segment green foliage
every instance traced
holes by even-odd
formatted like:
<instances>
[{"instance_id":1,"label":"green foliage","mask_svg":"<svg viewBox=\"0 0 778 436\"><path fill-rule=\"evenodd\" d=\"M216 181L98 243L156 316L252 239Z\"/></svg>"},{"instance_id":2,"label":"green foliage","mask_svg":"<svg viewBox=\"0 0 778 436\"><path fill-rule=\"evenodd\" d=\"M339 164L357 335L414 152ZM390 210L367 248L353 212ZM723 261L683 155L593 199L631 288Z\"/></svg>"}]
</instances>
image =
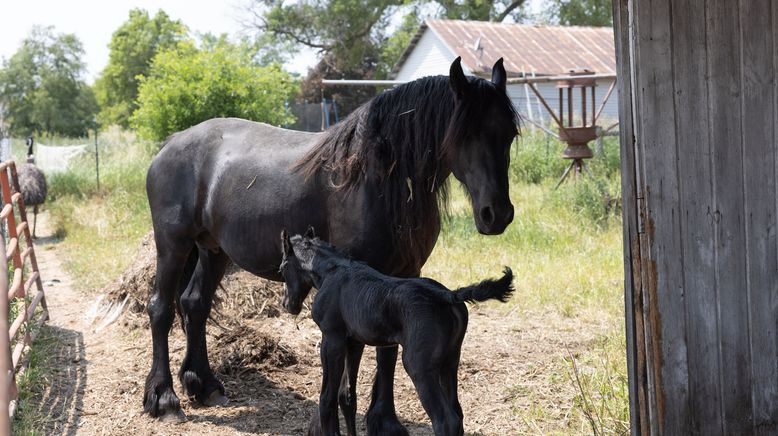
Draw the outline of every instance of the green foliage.
<instances>
[{"instance_id":1,"label":"green foliage","mask_svg":"<svg viewBox=\"0 0 778 436\"><path fill-rule=\"evenodd\" d=\"M297 86L292 77L277 66L259 67L252 62L252 54L246 46L237 46L220 39L204 49L197 49L192 42L182 42L174 49L160 52L154 59L148 76L141 78L138 99L139 106L129 122L145 138L161 140L174 132L182 130L214 117L239 117L279 125L293 121L293 117L285 109L284 105L294 94Z\"/></svg>"},{"instance_id":2,"label":"green foliage","mask_svg":"<svg viewBox=\"0 0 778 436\"><path fill-rule=\"evenodd\" d=\"M551 21L567 26L597 26L601 27L612 26L612 0L549 0L548 11Z\"/></svg>"},{"instance_id":3,"label":"green foliage","mask_svg":"<svg viewBox=\"0 0 778 436\"><path fill-rule=\"evenodd\" d=\"M256 19L253 25L258 31L258 37L267 40L268 36L289 48L304 46L318 50L330 68L338 72L363 71L362 78L385 77L397 60L421 22L426 18L446 18L501 21L510 15L515 21L526 17L526 0L469 0L465 1L453 0L437 1L434 9L427 7L429 3L417 0L304 0L288 2L261 0L254 0L250 8ZM398 16L405 17L399 27L392 25L393 17ZM370 61L370 68L365 68L365 59Z\"/></svg>"},{"instance_id":4,"label":"green foliage","mask_svg":"<svg viewBox=\"0 0 778 436\"><path fill-rule=\"evenodd\" d=\"M82 137L93 124L93 118L97 108L95 97L91 89L82 79L85 68L82 58L84 51L81 43L74 34L55 34L53 27L35 27L23 42L19 50L4 64L0 74L0 99L12 134L20 136L43 132Z\"/></svg>"},{"instance_id":5,"label":"green foliage","mask_svg":"<svg viewBox=\"0 0 778 436\"><path fill-rule=\"evenodd\" d=\"M49 196L47 207L57 236L62 237L63 263L75 280L84 290L102 287L115 280L132 261L140 240L151 228L150 212L145 190L146 172L158 147L155 143L138 140L133 132L120 130L117 125L99 134L101 190L96 189L94 151L90 148L72 162L67 171L53 174L49 180Z\"/></svg>"},{"instance_id":6,"label":"green foliage","mask_svg":"<svg viewBox=\"0 0 778 436\"><path fill-rule=\"evenodd\" d=\"M180 21L172 19L161 9L152 19L144 9L132 9L128 18L113 34L109 45L110 51L108 63L95 83L95 92L101 108L99 119L101 125L118 124L124 127L128 126L130 116L137 106L135 101L138 94L139 76L147 74L152 59L157 52L173 48L186 35L186 28Z\"/></svg>"},{"instance_id":7,"label":"green foliage","mask_svg":"<svg viewBox=\"0 0 778 436\"><path fill-rule=\"evenodd\" d=\"M544 316L571 319L573 328L598 328L598 339L586 344L586 351L529 374L527 380L517 380L516 389L535 389L537 377L552 377L553 401L537 401L530 408L515 406L516 419L527 423L530 434L590 434L593 426L599 431L622 432L628 421L628 398L626 393L623 311L623 260L620 216L614 209L601 226L596 215L581 211L580 205L597 200L568 201L580 190L596 191L600 178L606 178L606 189L617 189L619 182L618 166L605 161L619 160L615 141L604 144L606 158L589 160L598 182L583 180L567 183L554 192L553 187L560 173L551 170L536 184L518 178L518 145L512 151L510 193L516 212L514 221L502 235L486 237L478 234L475 228L470 201L458 185L451 190L450 218L445 221L438 243L423 271L423 275L445 279L445 284L452 288L476 282L499 272L504 265L510 265L516 275L516 296L506 305L496 310L507 310L506 316ZM139 242L151 227L144 185L146 170L154 150L153 145L136 140L131 134L113 131L101 133L101 170L103 192L94 189L93 155L86 155L67 172L52 179L50 186L52 196L47 206L63 240L60 246L64 253L65 265L75 280L86 288L101 287L111 282L131 263ZM546 145L544 135L526 133L520 145L543 156ZM559 156L561 145L549 141L549 159L566 163ZM543 339L564 344L564 337ZM506 385L506 402L514 396ZM606 176L605 168L616 168L614 173ZM543 324L533 327L546 331ZM533 332L516 332L532 336Z\"/></svg>"},{"instance_id":8,"label":"green foliage","mask_svg":"<svg viewBox=\"0 0 778 436\"><path fill-rule=\"evenodd\" d=\"M399 61L400 57L407 48L412 38L418 29L421 23L421 17L418 8L414 8L404 16L401 25L395 30L393 34L385 39L381 45L376 77L381 78L388 78L389 74L396 63Z\"/></svg>"}]
</instances>

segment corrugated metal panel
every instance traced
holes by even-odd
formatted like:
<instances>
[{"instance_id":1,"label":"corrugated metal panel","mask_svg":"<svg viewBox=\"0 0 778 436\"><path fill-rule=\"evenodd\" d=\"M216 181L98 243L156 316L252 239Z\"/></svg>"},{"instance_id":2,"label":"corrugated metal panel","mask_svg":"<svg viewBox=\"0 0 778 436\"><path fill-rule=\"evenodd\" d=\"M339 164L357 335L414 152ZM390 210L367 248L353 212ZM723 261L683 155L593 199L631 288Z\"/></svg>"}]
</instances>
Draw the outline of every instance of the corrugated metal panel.
<instances>
[{"instance_id":1,"label":"corrugated metal panel","mask_svg":"<svg viewBox=\"0 0 778 436\"><path fill-rule=\"evenodd\" d=\"M426 36L434 32L451 55L451 59L461 55L463 66L478 75L489 75L494 61L501 57L510 78L523 74L554 75L565 73L572 69L589 69L598 73L614 73L616 69L613 34L612 28L526 25L519 24L453 20L428 20L418 31ZM414 52L427 50L429 46L419 47L422 41L415 38L394 69L393 77L399 77L396 73L405 68Z\"/></svg>"},{"instance_id":2,"label":"corrugated metal panel","mask_svg":"<svg viewBox=\"0 0 778 436\"><path fill-rule=\"evenodd\" d=\"M416 45L415 49L410 53L395 77L396 80L404 80L408 81L431 75L448 75L451 63L456 57L433 32L427 30L421 37Z\"/></svg>"}]
</instances>

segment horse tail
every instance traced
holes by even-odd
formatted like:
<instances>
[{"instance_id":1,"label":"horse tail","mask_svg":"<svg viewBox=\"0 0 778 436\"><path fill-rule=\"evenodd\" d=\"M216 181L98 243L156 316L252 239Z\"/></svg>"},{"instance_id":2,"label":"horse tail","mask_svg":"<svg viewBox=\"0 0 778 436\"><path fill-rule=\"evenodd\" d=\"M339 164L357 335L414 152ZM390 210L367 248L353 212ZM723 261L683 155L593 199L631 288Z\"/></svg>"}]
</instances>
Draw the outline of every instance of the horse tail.
<instances>
[{"instance_id":1,"label":"horse tail","mask_svg":"<svg viewBox=\"0 0 778 436\"><path fill-rule=\"evenodd\" d=\"M198 247L194 247L191 251L187 259L185 267L183 271L179 282L178 291L175 300L175 308L180 320L181 326L183 331L186 332L186 326L183 314L183 310L181 304L181 297L187 288L190 282L199 259Z\"/></svg>"},{"instance_id":2,"label":"horse tail","mask_svg":"<svg viewBox=\"0 0 778 436\"><path fill-rule=\"evenodd\" d=\"M512 270L508 267L505 267L503 277L496 279L488 279L476 284L457 289L453 291L454 301L458 303L461 302L482 302L492 299L496 299L505 303L514 291L512 282L513 278Z\"/></svg>"}]
</instances>

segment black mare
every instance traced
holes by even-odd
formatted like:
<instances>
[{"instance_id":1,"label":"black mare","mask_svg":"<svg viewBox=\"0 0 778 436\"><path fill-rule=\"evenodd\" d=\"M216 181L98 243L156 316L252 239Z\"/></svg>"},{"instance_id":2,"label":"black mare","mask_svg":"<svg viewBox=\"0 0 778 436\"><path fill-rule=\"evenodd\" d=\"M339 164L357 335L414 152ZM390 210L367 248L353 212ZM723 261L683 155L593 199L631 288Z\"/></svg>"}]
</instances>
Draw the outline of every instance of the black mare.
<instances>
[{"instance_id":1,"label":"black mare","mask_svg":"<svg viewBox=\"0 0 778 436\"><path fill-rule=\"evenodd\" d=\"M210 369L206 348L205 327L215 291L230 260L245 270L271 280L282 281L278 268L281 260L280 231L303 232L310 224L319 230L320 236L385 274L415 278L434 247L440 228L439 202L444 202L448 175L452 174L466 186L472 203L476 226L482 234L501 234L514 217L508 189L509 148L517 132L515 111L506 93L506 74L501 59L494 65L491 81L465 75L458 59L452 63L449 76L426 77L383 92L324 133L308 133L291 131L240 119L213 119L171 136L154 159L147 174L147 187L157 250L157 269L154 290L148 305L153 343L153 360L144 391L144 411L155 417L184 419L174 388L169 363L168 335L178 307L188 339L185 357L178 374L185 393L204 405L226 404L225 389ZM398 347L380 348L371 404L366 415L369 434L408 434L396 418L393 397L393 380Z\"/></svg>"},{"instance_id":2,"label":"black mare","mask_svg":"<svg viewBox=\"0 0 778 436\"><path fill-rule=\"evenodd\" d=\"M503 277L497 280L488 280L452 291L434 280L426 278L397 278L384 275L364 263L353 260L329 244L316 237L311 227L304 236L289 237L285 230L281 235L283 256L280 270L285 280L284 306L291 314L298 314L313 285L318 290L311 309L313 318L322 333L321 349L322 379L318 417L314 417L308 436L320 434L339 435L338 404L343 412L349 436L356 436L356 382L364 345L380 347L403 345L402 362L416 389L421 402L431 421L436 436L460 436L464 434L462 409L458 399L457 377L462 343L467 329L468 313L465 303L493 299L505 302L513 291L511 270L506 267Z\"/></svg>"}]
</instances>

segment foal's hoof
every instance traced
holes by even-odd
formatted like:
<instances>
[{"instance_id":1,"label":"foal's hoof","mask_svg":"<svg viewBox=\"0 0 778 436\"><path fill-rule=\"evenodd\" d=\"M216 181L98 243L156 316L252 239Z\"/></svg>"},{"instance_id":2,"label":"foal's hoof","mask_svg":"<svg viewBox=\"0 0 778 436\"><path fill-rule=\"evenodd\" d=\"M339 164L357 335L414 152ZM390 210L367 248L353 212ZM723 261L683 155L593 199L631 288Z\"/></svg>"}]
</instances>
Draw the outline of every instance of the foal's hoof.
<instances>
[{"instance_id":1,"label":"foal's hoof","mask_svg":"<svg viewBox=\"0 0 778 436\"><path fill-rule=\"evenodd\" d=\"M187 418L183 411L179 409L176 411L168 412L158 418L161 422L170 423L182 423L187 421Z\"/></svg>"},{"instance_id":2,"label":"foal's hoof","mask_svg":"<svg viewBox=\"0 0 778 436\"><path fill-rule=\"evenodd\" d=\"M224 395L218 390L214 390L203 402L203 406L204 405L208 407L219 406L226 406L229 402L228 398Z\"/></svg>"}]
</instances>

